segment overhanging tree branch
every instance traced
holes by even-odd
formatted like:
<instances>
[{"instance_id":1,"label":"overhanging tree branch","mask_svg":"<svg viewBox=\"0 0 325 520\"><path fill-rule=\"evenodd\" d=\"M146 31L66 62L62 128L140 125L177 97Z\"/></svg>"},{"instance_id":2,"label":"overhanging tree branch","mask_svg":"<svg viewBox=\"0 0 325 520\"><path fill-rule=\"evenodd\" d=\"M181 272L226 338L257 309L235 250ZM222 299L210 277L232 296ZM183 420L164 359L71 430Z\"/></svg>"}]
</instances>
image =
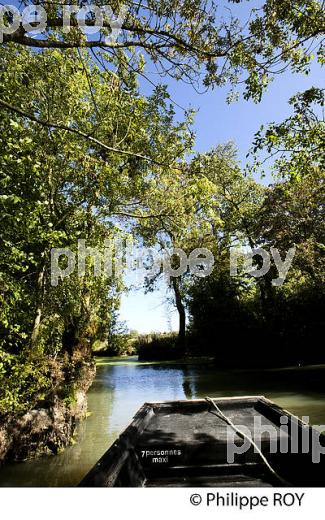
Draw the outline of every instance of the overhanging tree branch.
<instances>
[{"instance_id":1,"label":"overhanging tree branch","mask_svg":"<svg viewBox=\"0 0 325 520\"><path fill-rule=\"evenodd\" d=\"M150 157L134 152L128 150L124 150L106 145L106 144L90 135L82 131L75 128L60 124L48 121L43 120L16 107L1 99L0 100L0 105L7 110L15 113L45 127L68 131L88 140L93 143L110 152L137 158L156 165L159 166L170 167L172 166L168 164L162 163ZM176 165L171 167L175 168L180 169Z\"/></svg>"}]
</instances>

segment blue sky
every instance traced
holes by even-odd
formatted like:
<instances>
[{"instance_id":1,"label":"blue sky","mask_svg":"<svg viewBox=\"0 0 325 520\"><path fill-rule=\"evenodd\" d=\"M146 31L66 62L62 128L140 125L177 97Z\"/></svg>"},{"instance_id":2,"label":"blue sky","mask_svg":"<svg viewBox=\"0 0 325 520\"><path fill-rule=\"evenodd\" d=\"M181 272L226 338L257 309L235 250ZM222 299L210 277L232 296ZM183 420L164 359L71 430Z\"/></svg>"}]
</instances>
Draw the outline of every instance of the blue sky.
<instances>
[{"instance_id":1,"label":"blue sky","mask_svg":"<svg viewBox=\"0 0 325 520\"><path fill-rule=\"evenodd\" d=\"M291 113L287 102L291 96L312 86L324 86L324 72L315 64L308 76L288 72L276 77L259 104L243 100L228 105L226 99L228 88L220 88L201 95L196 93L191 87L180 82L169 82L169 91L173 100L184 107L191 107L198 110L194 126L197 137L195 149L199 151L206 151L217 144L232 140L236 143L238 150L238 157L244 167L246 163L246 157L253 139L254 135L261 125L274 121L281 121ZM156 292L145 295L142 290L133 291L123 297L120 312L121 319L126 321L128 326L141 332L177 330L178 317L176 312L165 304L166 296L166 286L162 284Z\"/></svg>"}]
</instances>

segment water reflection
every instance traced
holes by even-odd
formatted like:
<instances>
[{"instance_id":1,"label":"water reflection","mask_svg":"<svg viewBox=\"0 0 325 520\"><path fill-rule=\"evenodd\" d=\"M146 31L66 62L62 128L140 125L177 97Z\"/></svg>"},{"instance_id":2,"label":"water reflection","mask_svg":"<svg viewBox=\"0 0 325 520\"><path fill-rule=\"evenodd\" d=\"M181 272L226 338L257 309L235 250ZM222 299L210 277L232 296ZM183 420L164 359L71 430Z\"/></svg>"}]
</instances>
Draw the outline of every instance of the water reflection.
<instances>
[{"instance_id":1,"label":"water reflection","mask_svg":"<svg viewBox=\"0 0 325 520\"><path fill-rule=\"evenodd\" d=\"M117 437L121 430L127 425L138 408L146 401L177 399L192 399L209 395L214 397L246 395L264 395L298 416L309 415L311 424L325 424L325 388L324 381L325 367L305 367L293 369L277 370L232 371L222 372L210 365L138 364L132 358L128 364L119 360L104 360L98 366L96 379L89 394L89 408L91 415L80 425L76 444L68 448L61 454L19 464L8 464L2 467L0 473L0 486L75 486Z\"/></svg>"}]
</instances>

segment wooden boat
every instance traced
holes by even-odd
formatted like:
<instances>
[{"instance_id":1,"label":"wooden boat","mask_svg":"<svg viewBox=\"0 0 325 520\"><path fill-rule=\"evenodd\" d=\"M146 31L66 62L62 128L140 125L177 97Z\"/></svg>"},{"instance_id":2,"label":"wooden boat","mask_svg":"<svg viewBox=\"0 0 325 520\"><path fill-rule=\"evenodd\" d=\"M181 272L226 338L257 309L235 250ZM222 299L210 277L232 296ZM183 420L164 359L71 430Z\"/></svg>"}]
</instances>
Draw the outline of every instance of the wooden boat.
<instances>
[{"instance_id":1,"label":"wooden boat","mask_svg":"<svg viewBox=\"0 0 325 520\"><path fill-rule=\"evenodd\" d=\"M225 398L209 400L203 399L184 401L146 402L136 414L130 424L82 481L79 485L89 487L179 487L198 486L228 487L293 486L325 486L325 463L324 454L320 454L318 463L313 462L313 449L317 451L317 442L325 446L324 436L317 431L264 397L253 397ZM259 453L250 442L249 448L242 452L240 448L246 440L240 435L244 429L252 434L255 443L259 443ZM234 461L229 463L229 444L232 438L236 441ZM272 442L269 431L276 432ZM229 441L229 427L233 434ZM306 453L306 442L310 444ZM236 428L235 432L230 424Z\"/></svg>"}]
</instances>

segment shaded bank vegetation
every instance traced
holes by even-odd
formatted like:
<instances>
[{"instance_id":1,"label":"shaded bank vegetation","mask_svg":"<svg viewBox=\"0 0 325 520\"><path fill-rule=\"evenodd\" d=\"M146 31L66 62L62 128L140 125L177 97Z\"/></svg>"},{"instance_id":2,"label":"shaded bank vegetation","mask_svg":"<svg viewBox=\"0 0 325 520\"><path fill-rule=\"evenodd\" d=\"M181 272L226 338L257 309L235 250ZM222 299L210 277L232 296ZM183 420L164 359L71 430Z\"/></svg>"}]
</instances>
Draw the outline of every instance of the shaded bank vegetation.
<instances>
[{"instance_id":1,"label":"shaded bank vegetation","mask_svg":"<svg viewBox=\"0 0 325 520\"><path fill-rule=\"evenodd\" d=\"M263 197L254 204L252 213L246 213L243 205L228 206L227 211L234 215L229 235L216 237L219 245L213 274L207 278L199 280L190 286L187 296L189 316L189 348L192 352L214 354L219 365L258 366L276 366L293 364L324 363L325 358L322 346L325 329L325 246L324 204L325 200L324 173L324 149L316 146L317 138L324 139L324 126L316 117L314 113L310 112L310 130L313 135L308 144L309 148L318 147L317 154L313 157L306 147L301 147L301 127L296 130L296 147L303 150L303 155L296 170L297 175L290 177L292 170L292 162L298 159L294 154L281 160L274 168L282 168L282 177L275 184L263 189ZM253 278L242 273L235 277L229 274L229 245L234 237L241 238L243 244L264 248L269 251L271 247L277 247L283 260L291 246L295 246L295 256L286 278L281 286L275 286L272 281L278 278L278 274L273 262L269 272L262 278ZM308 139L308 134L305 130L304 140ZM285 136L291 131L288 127Z\"/></svg>"},{"instance_id":2,"label":"shaded bank vegetation","mask_svg":"<svg viewBox=\"0 0 325 520\"><path fill-rule=\"evenodd\" d=\"M135 346L139 361L146 360L169 360L184 358L184 350L180 346L178 342L178 337L176 333L151 333L153 334L140 335L136 341Z\"/></svg>"},{"instance_id":3,"label":"shaded bank vegetation","mask_svg":"<svg viewBox=\"0 0 325 520\"><path fill-rule=\"evenodd\" d=\"M218 145L208 153L194 154L193 111L178 116L166 86L160 83L146 96L140 87L153 63L161 75L211 88L229 82L234 88L244 82L244 98L259 101L279 65L292 71L308 72L314 55L321 66L325 61L321 38L324 31L324 9L319 1L300 1L296 10L290 1L266 0L260 12L252 11L249 25L234 16L220 20L214 2L203 3L198 10L196 1L149 1L147 16L142 16L134 2L122 2L129 7L118 45L88 39L75 24L69 35L61 30L60 3L40 2L48 12L48 27L42 38L31 38L23 29L3 36L0 63L0 458L24 458L64 447L73 434L75 423L86 413L86 392L94 376L93 351L116 355L133 353L135 339L118 325L117 315L125 285L122 270L94 275L95 263L89 254L84 268L65 277L66 259L60 258L61 277L54 284L51 271L51 249L73 253L78 268L78 239L102 252L117 239L136 238L144 246L154 246L158 252L180 248L188 255L196 248L208 248L213 252L216 267L208 278L186 274L171 280L170 291L180 317L179 337L167 336L139 340L137 344L141 357L163 358L188 354L213 354L220 363L254 363L268 358L274 363L323 361L316 337L323 335L324 287L324 122L322 115L324 92L315 87L292 98L292 117L257 133L252 154L262 151L273 156L273 184L268 186L255 180L265 167L263 160L255 157L253 171L240 171L233 143ZM283 287L272 287L272 274L257 280L241 273L236 279L229 276L229 250L232 245L277 247L283 256L295 244L297 252L291 269ZM144 284L152 291L163 275L162 271ZM186 308L190 318L187 336L185 328ZM39 429L31 428L36 416ZM241 2L228 2L233 9ZM115 256L113 267L122 260ZM255 350L247 357L252 342ZM88 23L94 23L90 13ZM101 36L107 36L107 26Z\"/></svg>"}]
</instances>

